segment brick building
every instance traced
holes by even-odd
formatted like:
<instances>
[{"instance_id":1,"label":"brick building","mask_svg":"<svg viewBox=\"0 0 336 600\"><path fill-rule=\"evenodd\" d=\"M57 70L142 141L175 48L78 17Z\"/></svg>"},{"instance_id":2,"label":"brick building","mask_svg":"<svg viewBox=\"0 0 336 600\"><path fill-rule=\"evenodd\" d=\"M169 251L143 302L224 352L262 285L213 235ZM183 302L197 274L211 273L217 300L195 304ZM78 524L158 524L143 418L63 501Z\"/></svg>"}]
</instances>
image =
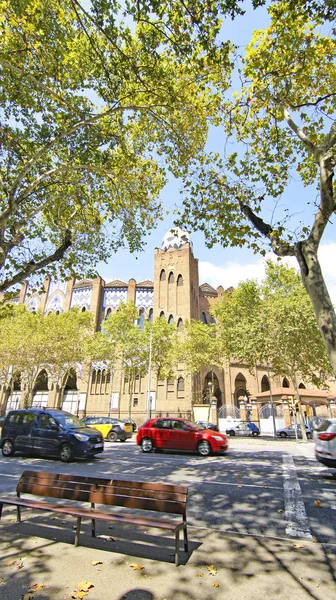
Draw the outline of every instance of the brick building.
<instances>
[{"instance_id":1,"label":"brick building","mask_svg":"<svg viewBox=\"0 0 336 600\"><path fill-rule=\"evenodd\" d=\"M150 320L159 316L181 328L186 320L199 319L206 323L211 323L210 307L225 293L222 285L215 289L207 283L199 285L198 259L194 257L193 246L188 233L177 230L174 236L170 231L164 237L161 247L154 250L154 278L138 282L134 278L126 282L118 279L108 282L99 277L93 280L54 281L46 277L43 294L30 294L28 285L23 285L17 302L24 303L32 310L40 310L45 314L52 312L63 312L75 307L93 313L96 330L108 315L116 310L121 302L133 301L139 311L139 319ZM256 421L269 418L270 387L269 372L266 365L256 366L252 375L244 365L233 362L223 362L223 368L210 366L196 376L190 376L180 364L175 380L156 380L152 372L148 391L148 377L136 380L134 393L131 400L133 419L139 424L145 420L148 413L148 392L150 392L152 415L176 415L200 418L208 415L214 420L220 417L239 417ZM99 414L127 418L129 410L129 395L127 382L121 369L116 368L112 374L102 365L80 366L67 380L64 392L59 389L49 380L47 371L41 372L34 391L33 404L63 408L77 414ZM334 382L330 382L330 391L326 392L310 389L301 380L302 400L308 417L317 411L326 416L333 411L336 388ZM286 378L272 378L277 414L287 424L291 421L288 407L293 392ZM20 406L21 393L18 383L1 390L0 409L5 411ZM212 410L208 409L211 400Z\"/></svg>"}]
</instances>

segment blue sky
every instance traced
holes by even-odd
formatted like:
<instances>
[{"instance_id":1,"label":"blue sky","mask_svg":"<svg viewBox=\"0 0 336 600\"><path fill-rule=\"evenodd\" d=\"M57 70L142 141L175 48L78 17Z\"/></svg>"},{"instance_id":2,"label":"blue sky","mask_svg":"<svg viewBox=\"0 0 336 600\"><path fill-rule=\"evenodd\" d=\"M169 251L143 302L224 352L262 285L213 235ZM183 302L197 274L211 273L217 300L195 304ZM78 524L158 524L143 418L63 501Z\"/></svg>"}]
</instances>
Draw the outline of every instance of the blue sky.
<instances>
[{"instance_id":1,"label":"blue sky","mask_svg":"<svg viewBox=\"0 0 336 600\"><path fill-rule=\"evenodd\" d=\"M224 288L237 285L240 280L248 278L262 278L264 270L264 259L259 255L254 255L249 249L227 248L217 245L210 249L206 247L202 232L192 233L194 252L195 257L199 259L200 283L207 282L215 287L222 284ZM153 277L154 265L154 247L160 247L165 234L173 225L173 210L179 202L179 193L180 185L178 181L171 180L162 191L161 195L164 211L171 211L154 231L144 239L143 252L131 255L127 250L121 250L105 264L101 262L97 267L99 274L106 280L119 278L127 282L131 277L139 281ZM224 24L224 32L237 46L244 46L249 42L253 30L266 27L269 21L265 8L255 11L249 10L245 17L237 19L233 22L229 20ZM334 303L336 306L336 272L334 265L336 254L336 241L334 229L331 223L325 234L324 240L319 253L325 279ZM298 220L305 219L310 222L309 207L306 203L307 194L313 203L317 191L313 189L305 189L298 183L290 186L284 198L287 206L290 204L293 213L297 213ZM208 150L220 151L224 141L217 130L213 130L209 133ZM295 260L291 263L296 266Z\"/></svg>"}]
</instances>

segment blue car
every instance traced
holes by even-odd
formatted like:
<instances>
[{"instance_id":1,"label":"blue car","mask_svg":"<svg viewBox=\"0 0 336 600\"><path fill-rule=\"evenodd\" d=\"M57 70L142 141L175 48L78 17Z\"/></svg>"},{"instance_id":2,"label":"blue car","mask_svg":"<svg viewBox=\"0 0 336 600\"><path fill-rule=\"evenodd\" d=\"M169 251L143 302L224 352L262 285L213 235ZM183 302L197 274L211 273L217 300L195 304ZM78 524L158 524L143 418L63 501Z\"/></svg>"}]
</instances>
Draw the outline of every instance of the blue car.
<instances>
[{"instance_id":1,"label":"blue car","mask_svg":"<svg viewBox=\"0 0 336 600\"><path fill-rule=\"evenodd\" d=\"M254 423L252 422L248 422L246 423L242 423L238 424L226 429L226 434L232 436L251 436L256 437L260 435L260 430L258 426Z\"/></svg>"},{"instance_id":2,"label":"blue car","mask_svg":"<svg viewBox=\"0 0 336 600\"><path fill-rule=\"evenodd\" d=\"M4 457L11 457L15 452L26 453L36 453L43 456L54 456L60 458L64 462L68 462L73 458L90 457L102 452L104 448L103 438L101 433L87 426L78 418L70 413L54 409L21 409L10 411L7 415L2 428L0 445Z\"/></svg>"}]
</instances>

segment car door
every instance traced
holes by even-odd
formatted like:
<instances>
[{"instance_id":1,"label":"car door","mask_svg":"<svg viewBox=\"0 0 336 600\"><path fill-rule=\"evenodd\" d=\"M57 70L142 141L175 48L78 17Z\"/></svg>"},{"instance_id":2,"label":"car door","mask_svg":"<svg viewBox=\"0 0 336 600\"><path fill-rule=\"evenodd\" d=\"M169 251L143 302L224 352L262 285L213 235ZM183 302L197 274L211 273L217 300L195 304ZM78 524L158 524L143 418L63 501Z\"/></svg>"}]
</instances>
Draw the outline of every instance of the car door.
<instances>
[{"instance_id":1,"label":"car door","mask_svg":"<svg viewBox=\"0 0 336 600\"><path fill-rule=\"evenodd\" d=\"M171 439L172 435L172 427L170 419L158 419L152 426L149 430L150 436L153 440L156 448L168 449L172 449L172 443Z\"/></svg>"},{"instance_id":2,"label":"car door","mask_svg":"<svg viewBox=\"0 0 336 600\"><path fill-rule=\"evenodd\" d=\"M55 419L50 414L40 414L33 430L32 431L32 436L34 440L34 449L40 453L46 455L54 455L58 454L59 438L60 436L59 431L59 427Z\"/></svg>"},{"instance_id":3,"label":"car door","mask_svg":"<svg viewBox=\"0 0 336 600\"><path fill-rule=\"evenodd\" d=\"M172 419L171 449L189 450L193 450L195 445L195 436L193 430L189 427L182 421Z\"/></svg>"},{"instance_id":4,"label":"car door","mask_svg":"<svg viewBox=\"0 0 336 600\"><path fill-rule=\"evenodd\" d=\"M32 432L35 424L36 416L36 412L26 412L20 414L16 424L15 434L15 446L17 450L25 451L29 451L33 450L34 446L34 442L32 436Z\"/></svg>"}]
</instances>

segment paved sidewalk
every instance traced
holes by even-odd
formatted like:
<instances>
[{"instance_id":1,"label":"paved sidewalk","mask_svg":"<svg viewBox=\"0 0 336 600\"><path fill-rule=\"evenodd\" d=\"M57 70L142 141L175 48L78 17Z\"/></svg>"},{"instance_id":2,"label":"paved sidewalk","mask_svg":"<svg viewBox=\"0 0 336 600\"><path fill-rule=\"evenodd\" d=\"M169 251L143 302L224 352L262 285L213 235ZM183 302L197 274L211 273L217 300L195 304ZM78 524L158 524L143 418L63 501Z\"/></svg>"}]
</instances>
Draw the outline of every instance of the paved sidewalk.
<instances>
[{"instance_id":1,"label":"paved sidewalk","mask_svg":"<svg viewBox=\"0 0 336 600\"><path fill-rule=\"evenodd\" d=\"M332 600L336 594L335 578L336 568L335 546L329 548L310 541L300 541L228 534L223 534L213 529L189 528L191 551L186 563L177 568L173 564L173 539L164 539L151 530L146 532L139 528L99 525L99 538L91 539L89 531L89 523L85 523L81 538L82 546L73 547L73 520L35 513L26 514L21 524L13 523L14 512L5 507L5 513L0 526L0 600L71 600L79 589L78 583L85 581L93 584L85 596L87 600L209 600L256 600L265 599L289 600ZM181 552L182 562L186 555Z\"/></svg>"}]
</instances>

